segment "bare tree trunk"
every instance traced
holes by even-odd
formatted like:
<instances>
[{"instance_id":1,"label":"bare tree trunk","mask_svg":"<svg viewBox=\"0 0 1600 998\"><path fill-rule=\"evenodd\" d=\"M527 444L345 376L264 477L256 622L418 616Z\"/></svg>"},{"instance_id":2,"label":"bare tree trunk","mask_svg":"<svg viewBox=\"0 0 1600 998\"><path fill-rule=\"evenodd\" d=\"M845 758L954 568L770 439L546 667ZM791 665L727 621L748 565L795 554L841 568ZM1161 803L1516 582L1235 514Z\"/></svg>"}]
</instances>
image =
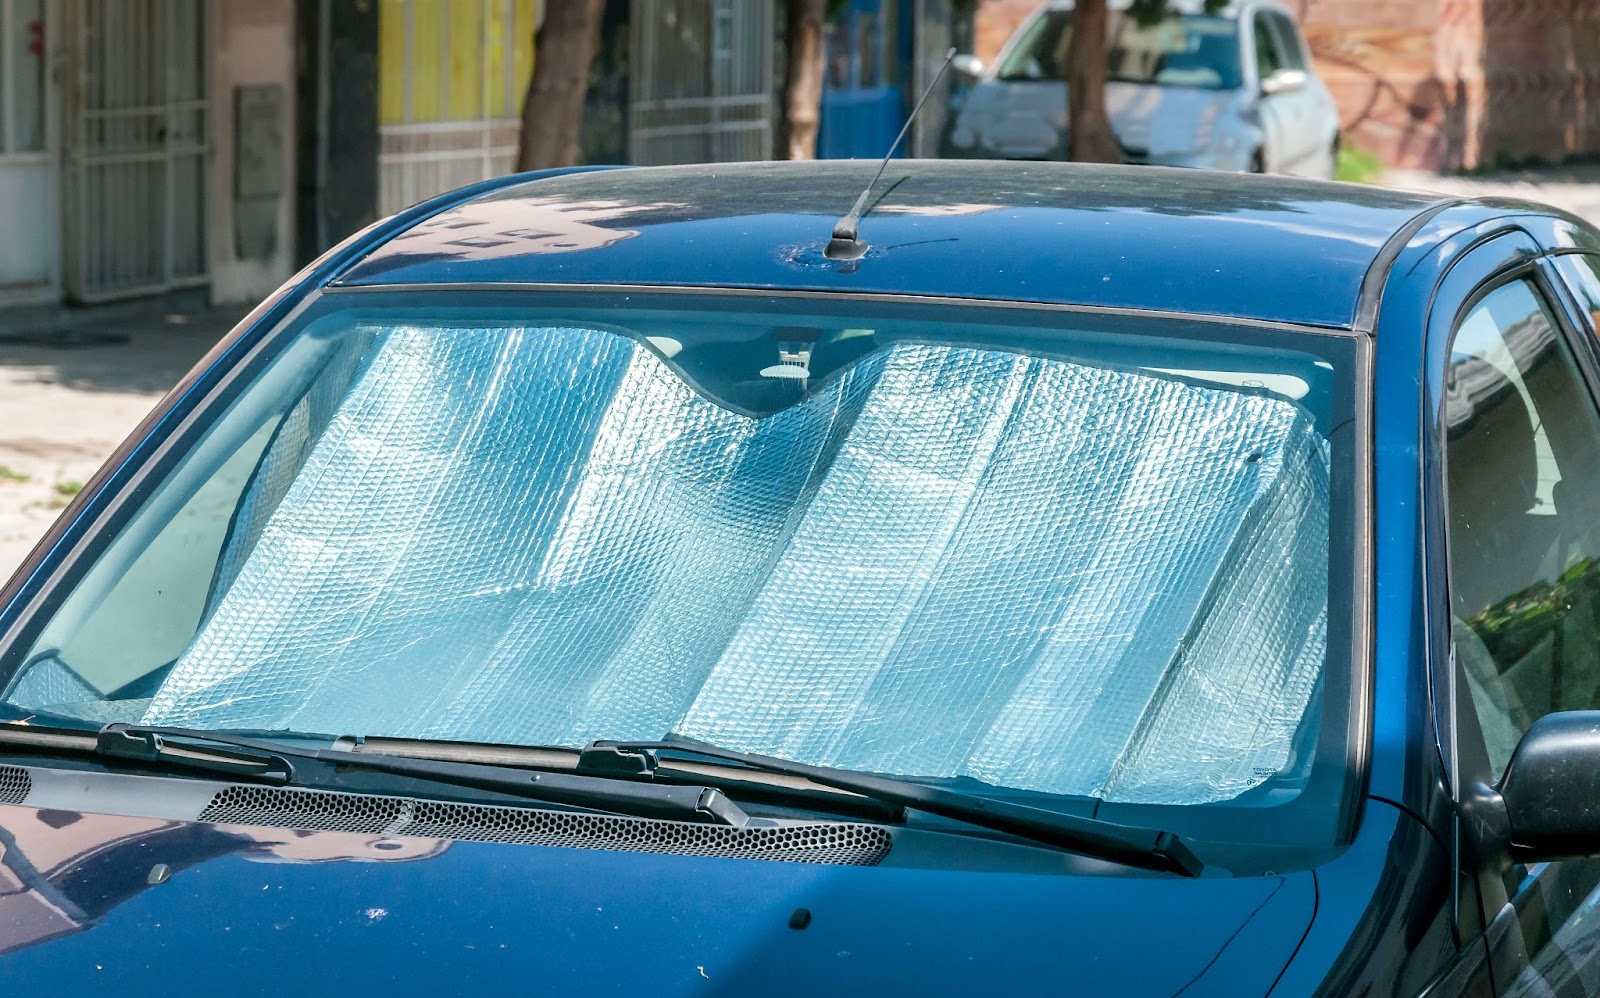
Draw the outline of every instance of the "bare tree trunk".
<instances>
[{"instance_id":1,"label":"bare tree trunk","mask_svg":"<svg viewBox=\"0 0 1600 998\"><path fill-rule=\"evenodd\" d=\"M790 160L809 160L815 158L820 115L824 68L823 35L826 0L786 0L786 32L787 64L784 85L778 156Z\"/></svg>"},{"instance_id":2,"label":"bare tree trunk","mask_svg":"<svg viewBox=\"0 0 1600 998\"><path fill-rule=\"evenodd\" d=\"M1108 68L1109 13L1106 0L1078 0L1073 11L1068 49L1065 57L1068 98L1068 159L1081 162L1116 163L1126 162L1126 156L1111 128L1105 102L1105 84Z\"/></svg>"},{"instance_id":3,"label":"bare tree trunk","mask_svg":"<svg viewBox=\"0 0 1600 998\"><path fill-rule=\"evenodd\" d=\"M604 0L551 0L545 4L544 20L535 35L534 68L524 101L517 162L518 171L576 165L580 157L580 130L590 71L594 55Z\"/></svg>"}]
</instances>

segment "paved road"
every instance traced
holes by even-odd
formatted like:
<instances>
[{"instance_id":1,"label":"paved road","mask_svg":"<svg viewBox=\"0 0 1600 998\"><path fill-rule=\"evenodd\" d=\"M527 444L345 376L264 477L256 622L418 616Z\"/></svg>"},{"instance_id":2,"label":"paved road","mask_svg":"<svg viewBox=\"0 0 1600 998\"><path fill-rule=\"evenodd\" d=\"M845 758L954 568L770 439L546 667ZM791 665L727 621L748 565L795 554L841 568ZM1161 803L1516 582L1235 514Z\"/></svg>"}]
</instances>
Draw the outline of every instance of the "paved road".
<instances>
[{"instance_id":1,"label":"paved road","mask_svg":"<svg viewBox=\"0 0 1600 998\"><path fill-rule=\"evenodd\" d=\"M240 317L239 309L195 313L130 315L110 314L34 336L13 327L0 334L0 578L9 575L72 496L165 393Z\"/></svg>"},{"instance_id":2,"label":"paved road","mask_svg":"<svg viewBox=\"0 0 1600 998\"><path fill-rule=\"evenodd\" d=\"M1600 226L1600 165L1580 166L1466 177L1442 177L1424 173L1399 171L1388 174L1383 181L1388 185L1458 196L1479 197L1507 197L1550 204L1584 218L1592 224Z\"/></svg>"}]
</instances>

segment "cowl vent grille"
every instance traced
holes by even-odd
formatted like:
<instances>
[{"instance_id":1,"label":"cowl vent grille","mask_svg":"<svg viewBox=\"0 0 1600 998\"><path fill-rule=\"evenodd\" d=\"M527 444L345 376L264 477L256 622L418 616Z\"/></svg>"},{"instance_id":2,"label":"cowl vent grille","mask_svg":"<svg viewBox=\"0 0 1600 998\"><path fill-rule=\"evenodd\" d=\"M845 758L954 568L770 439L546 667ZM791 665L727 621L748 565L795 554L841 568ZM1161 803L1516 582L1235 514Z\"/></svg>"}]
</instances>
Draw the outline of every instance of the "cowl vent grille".
<instances>
[{"instance_id":1,"label":"cowl vent grille","mask_svg":"<svg viewBox=\"0 0 1600 998\"><path fill-rule=\"evenodd\" d=\"M252 786L232 786L218 793L199 816L200 821L375 834L667 854L713 856L834 865L876 865L890 851L891 837L885 829L863 824L822 822L743 828L616 816Z\"/></svg>"},{"instance_id":2,"label":"cowl vent grille","mask_svg":"<svg viewBox=\"0 0 1600 998\"><path fill-rule=\"evenodd\" d=\"M30 794L32 787L32 780L26 770L13 767L0 766L0 804L13 804L20 803Z\"/></svg>"}]
</instances>

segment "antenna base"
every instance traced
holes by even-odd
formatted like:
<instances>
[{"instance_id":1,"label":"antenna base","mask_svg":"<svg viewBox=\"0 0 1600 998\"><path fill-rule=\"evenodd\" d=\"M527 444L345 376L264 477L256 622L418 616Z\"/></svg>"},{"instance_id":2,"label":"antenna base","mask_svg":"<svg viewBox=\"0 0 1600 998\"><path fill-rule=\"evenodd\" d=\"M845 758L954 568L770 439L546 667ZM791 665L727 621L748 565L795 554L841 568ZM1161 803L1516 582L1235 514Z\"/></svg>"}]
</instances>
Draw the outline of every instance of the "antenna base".
<instances>
[{"instance_id":1,"label":"antenna base","mask_svg":"<svg viewBox=\"0 0 1600 998\"><path fill-rule=\"evenodd\" d=\"M854 261L863 258L869 249L868 245L857 238L848 238L836 236L831 238L823 253L825 258L835 261Z\"/></svg>"}]
</instances>

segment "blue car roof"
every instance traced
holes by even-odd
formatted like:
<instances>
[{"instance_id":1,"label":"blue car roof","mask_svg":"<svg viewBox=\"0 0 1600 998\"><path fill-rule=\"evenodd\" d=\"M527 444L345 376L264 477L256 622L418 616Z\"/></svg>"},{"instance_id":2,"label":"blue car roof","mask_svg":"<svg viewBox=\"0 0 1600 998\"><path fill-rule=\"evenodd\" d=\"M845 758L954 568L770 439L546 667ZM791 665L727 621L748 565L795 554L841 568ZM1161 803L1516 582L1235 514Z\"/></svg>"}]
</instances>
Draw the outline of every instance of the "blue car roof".
<instances>
[{"instance_id":1,"label":"blue car roof","mask_svg":"<svg viewBox=\"0 0 1600 998\"><path fill-rule=\"evenodd\" d=\"M1352 326L1364 277L1389 240L1442 198L1366 186L1145 167L1111 167L1058 163L896 160L879 183L859 233L871 249L859 261L835 262L822 254L836 220L848 210L877 167L865 161L747 163L603 170L519 179L445 207L384 242L342 272L334 283L345 286L559 284L637 285L870 292L1163 310L1341 327Z\"/></svg>"}]
</instances>

